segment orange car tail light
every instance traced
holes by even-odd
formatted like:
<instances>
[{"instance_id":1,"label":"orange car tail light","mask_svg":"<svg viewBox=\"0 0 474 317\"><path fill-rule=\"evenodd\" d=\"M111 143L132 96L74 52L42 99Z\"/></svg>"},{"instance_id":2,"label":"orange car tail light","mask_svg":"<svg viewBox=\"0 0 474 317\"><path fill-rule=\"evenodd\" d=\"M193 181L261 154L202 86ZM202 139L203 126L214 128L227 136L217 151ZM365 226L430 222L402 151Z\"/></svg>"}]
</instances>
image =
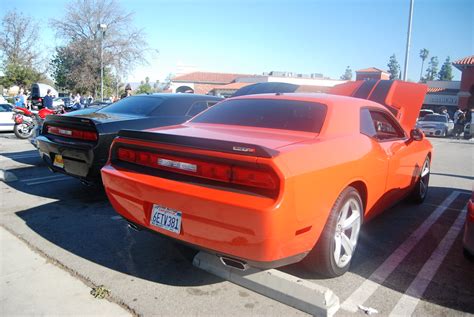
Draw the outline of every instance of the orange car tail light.
<instances>
[{"instance_id":1,"label":"orange car tail light","mask_svg":"<svg viewBox=\"0 0 474 317\"><path fill-rule=\"evenodd\" d=\"M277 191L279 183L278 178L273 171L265 169L242 166L238 165L238 162L232 163L226 163L206 161L201 159L197 159L166 154L156 153L128 148L119 147L116 151L116 158L121 161L127 162L160 170L202 178L229 184L233 184L248 187L260 188L266 190Z\"/></svg>"},{"instance_id":2,"label":"orange car tail light","mask_svg":"<svg viewBox=\"0 0 474 317\"><path fill-rule=\"evenodd\" d=\"M88 131L68 128L53 126L48 126L47 129L47 133L75 139L78 139L88 141L97 141L98 137L96 132L92 131Z\"/></svg>"},{"instance_id":3,"label":"orange car tail light","mask_svg":"<svg viewBox=\"0 0 474 317\"><path fill-rule=\"evenodd\" d=\"M278 180L274 176L274 175L266 171L262 171L248 168L235 166L232 170L232 182L238 184L249 186L257 187L267 189L274 190L277 188Z\"/></svg>"}]
</instances>

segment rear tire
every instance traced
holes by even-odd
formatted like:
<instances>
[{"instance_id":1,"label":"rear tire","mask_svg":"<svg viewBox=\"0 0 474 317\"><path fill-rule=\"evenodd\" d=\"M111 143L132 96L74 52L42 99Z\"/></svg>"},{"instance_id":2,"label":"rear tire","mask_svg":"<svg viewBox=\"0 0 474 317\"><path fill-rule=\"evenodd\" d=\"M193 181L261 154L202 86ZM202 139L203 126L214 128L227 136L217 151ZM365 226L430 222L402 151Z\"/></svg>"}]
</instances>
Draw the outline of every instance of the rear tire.
<instances>
[{"instance_id":1,"label":"rear tire","mask_svg":"<svg viewBox=\"0 0 474 317\"><path fill-rule=\"evenodd\" d=\"M309 271L314 272L330 277L336 277L342 275L348 270L356 248L364 213L363 208L362 200L357 190L352 187L347 187L339 196L335 202L325 226L324 230L315 246L304 260L304 264Z\"/></svg>"},{"instance_id":2,"label":"rear tire","mask_svg":"<svg viewBox=\"0 0 474 317\"><path fill-rule=\"evenodd\" d=\"M28 130L28 126L26 124L22 123L23 124L15 124L14 127L14 133L17 138L23 139L27 139L33 135L34 127L34 126L29 129Z\"/></svg>"},{"instance_id":3,"label":"rear tire","mask_svg":"<svg viewBox=\"0 0 474 317\"><path fill-rule=\"evenodd\" d=\"M412 199L415 203L420 204L425 200L428 190L430 174L430 158L427 156L423 164L423 166L421 170L416 184L411 195Z\"/></svg>"}]
</instances>

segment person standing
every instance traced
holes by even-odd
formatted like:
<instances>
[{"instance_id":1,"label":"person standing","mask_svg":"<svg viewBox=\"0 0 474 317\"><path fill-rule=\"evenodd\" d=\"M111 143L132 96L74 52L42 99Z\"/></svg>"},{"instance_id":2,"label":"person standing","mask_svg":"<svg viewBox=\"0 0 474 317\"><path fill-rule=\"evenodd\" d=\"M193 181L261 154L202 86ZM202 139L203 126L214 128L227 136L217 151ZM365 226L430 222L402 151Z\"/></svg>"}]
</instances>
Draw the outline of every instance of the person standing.
<instances>
[{"instance_id":1,"label":"person standing","mask_svg":"<svg viewBox=\"0 0 474 317\"><path fill-rule=\"evenodd\" d=\"M456 123L461 115L465 113L458 107L458 108L454 114L453 119L454 119L454 123Z\"/></svg>"},{"instance_id":2,"label":"person standing","mask_svg":"<svg viewBox=\"0 0 474 317\"><path fill-rule=\"evenodd\" d=\"M449 122L450 118L449 113L448 113L446 108L444 107L442 110L441 114L445 116L446 116L446 117Z\"/></svg>"},{"instance_id":3,"label":"person standing","mask_svg":"<svg viewBox=\"0 0 474 317\"><path fill-rule=\"evenodd\" d=\"M19 90L18 94L15 98L16 102L15 101L15 106L20 107L25 107L26 103L25 102L24 89L20 87Z\"/></svg>"},{"instance_id":4,"label":"person standing","mask_svg":"<svg viewBox=\"0 0 474 317\"><path fill-rule=\"evenodd\" d=\"M46 94L43 99L43 106L46 108L50 109L54 109L53 106L53 96L51 94L51 89L48 89Z\"/></svg>"},{"instance_id":5,"label":"person standing","mask_svg":"<svg viewBox=\"0 0 474 317\"><path fill-rule=\"evenodd\" d=\"M72 104L73 104L72 108L74 109L72 110L77 110L82 108L81 103L81 97L79 93L77 93L73 100Z\"/></svg>"},{"instance_id":6,"label":"person standing","mask_svg":"<svg viewBox=\"0 0 474 317\"><path fill-rule=\"evenodd\" d=\"M87 104L87 107L91 106L91 104L92 104L94 100L92 96L93 95L88 94L90 95L88 96L86 104Z\"/></svg>"},{"instance_id":7,"label":"person standing","mask_svg":"<svg viewBox=\"0 0 474 317\"><path fill-rule=\"evenodd\" d=\"M454 121L454 137L458 139L459 139L460 136L464 129L465 119L465 113L459 108L458 108L453 117Z\"/></svg>"},{"instance_id":8,"label":"person standing","mask_svg":"<svg viewBox=\"0 0 474 317\"><path fill-rule=\"evenodd\" d=\"M132 90L130 84L127 84L125 88L125 92L126 93L122 94L121 99L125 98L129 96L131 96L131 92Z\"/></svg>"}]
</instances>

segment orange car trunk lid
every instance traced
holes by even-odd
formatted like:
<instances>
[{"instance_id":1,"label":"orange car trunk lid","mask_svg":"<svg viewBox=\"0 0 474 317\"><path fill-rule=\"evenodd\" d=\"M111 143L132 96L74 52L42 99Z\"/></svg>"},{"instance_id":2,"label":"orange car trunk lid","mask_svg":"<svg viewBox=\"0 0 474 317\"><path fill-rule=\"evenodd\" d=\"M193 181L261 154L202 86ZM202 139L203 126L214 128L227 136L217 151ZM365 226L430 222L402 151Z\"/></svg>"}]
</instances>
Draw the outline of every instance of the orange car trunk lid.
<instances>
[{"instance_id":1,"label":"orange car trunk lid","mask_svg":"<svg viewBox=\"0 0 474 317\"><path fill-rule=\"evenodd\" d=\"M122 130L118 133L120 137L145 140L161 143L186 146L196 148L230 153L244 155L269 158L277 156L279 152L278 149L292 144L312 140L318 135L316 133L282 130L274 130L260 128L211 124L193 124L189 123L187 124L149 131Z\"/></svg>"},{"instance_id":2,"label":"orange car trunk lid","mask_svg":"<svg viewBox=\"0 0 474 317\"><path fill-rule=\"evenodd\" d=\"M330 89L329 93L338 95L351 96L356 98L367 99L378 103L386 107L397 119L405 131L409 134L410 130L414 128L417 118L427 92L427 85L396 80L367 80L363 81L348 82L335 86Z\"/></svg>"}]
</instances>

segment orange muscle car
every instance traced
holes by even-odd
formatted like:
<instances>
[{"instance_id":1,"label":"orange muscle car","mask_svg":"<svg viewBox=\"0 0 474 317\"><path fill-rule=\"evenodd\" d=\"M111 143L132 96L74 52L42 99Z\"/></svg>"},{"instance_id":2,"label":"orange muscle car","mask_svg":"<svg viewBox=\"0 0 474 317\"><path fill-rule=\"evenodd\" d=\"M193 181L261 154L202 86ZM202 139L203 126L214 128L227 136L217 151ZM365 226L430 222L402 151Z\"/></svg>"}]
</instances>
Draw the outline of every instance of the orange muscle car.
<instances>
[{"instance_id":1,"label":"orange muscle car","mask_svg":"<svg viewBox=\"0 0 474 317\"><path fill-rule=\"evenodd\" d=\"M429 181L432 146L420 130L413 128L427 89L425 85L396 81L351 82L334 87L330 94L268 94L241 96L225 100L184 124L141 131L122 130L112 145L108 164L101 171L106 192L115 210L135 226L143 227L220 256L224 264L243 269L249 266L265 268L276 267L304 260L309 269L331 276L341 275L348 269L355 250L362 223L408 195L419 203L425 198Z\"/></svg>"}]
</instances>

